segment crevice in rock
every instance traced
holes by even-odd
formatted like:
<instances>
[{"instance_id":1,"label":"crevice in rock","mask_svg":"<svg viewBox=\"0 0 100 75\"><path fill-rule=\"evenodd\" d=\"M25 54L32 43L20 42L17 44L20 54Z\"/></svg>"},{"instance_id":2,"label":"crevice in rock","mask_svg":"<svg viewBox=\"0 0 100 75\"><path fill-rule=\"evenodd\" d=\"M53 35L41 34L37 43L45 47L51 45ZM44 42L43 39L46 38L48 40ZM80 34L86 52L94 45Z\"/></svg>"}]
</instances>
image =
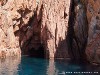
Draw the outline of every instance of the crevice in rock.
<instances>
[{"instance_id":1,"label":"crevice in rock","mask_svg":"<svg viewBox=\"0 0 100 75\"><path fill-rule=\"evenodd\" d=\"M42 9L43 7L41 4L41 8L38 8L38 6L34 12L33 11L33 16L29 19L28 24L25 25L23 22L23 19L21 18L25 17L25 15L29 13L30 12L32 12L30 10L26 9L24 11L21 9L18 11L21 15L22 17L18 20L21 20L19 27L19 30L14 33L16 37L17 35L19 38L19 45L21 49L22 55L26 55L39 58L45 58L46 56L46 55L45 51L44 46L41 42L41 21L42 15L41 17L42 13ZM38 10L39 12L37 15Z\"/></svg>"},{"instance_id":2,"label":"crevice in rock","mask_svg":"<svg viewBox=\"0 0 100 75\"><path fill-rule=\"evenodd\" d=\"M23 49L21 50L23 50L23 54L28 54L29 56L38 57L44 57L44 49L42 45L41 44L40 31L41 33L41 26L39 26L39 22L41 22L40 19L38 23L37 15L37 11L35 11L33 17L29 20L28 27L27 25L28 31L26 33L26 38L28 38L28 40L26 40L26 41L23 45ZM25 48L24 50L25 47L29 47L26 49L26 52L24 52ZM30 35L29 37L27 36ZM40 50L40 48L41 48L41 49Z\"/></svg>"},{"instance_id":3,"label":"crevice in rock","mask_svg":"<svg viewBox=\"0 0 100 75\"><path fill-rule=\"evenodd\" d=\"M81 0L77 1L75 0L71 0L69 16L69 20L68 33L67 37L68 47L68 51L70 56L72 60L81 61L87 60L86 59L85 48L86 48L88 36L88 24L86 15L86 11L84 6Z\"/></svg>"},{"instance_id":4,"label":"crevice in rock","mask_svg":"<svg viewBox=\"0 0 100 75\"><path fill-rule=\"evenodd\" d=\"M0 5L3 6L9 1L7 0L0 0Z\"/></svg>"},{"instance_id":5,"label":"crevice in rock","mask_svg":"<svg viewBox=\"0 0 100 75\"><path fill-rule=\"evenodd\" d=\"M75 14L74 9L75 8L74 4L74 0L71 0L70 4L70 8L68 9L70 9L69 13L69 17L68 28L67 36L68 50L69 54L71 59L74 59L75 55L74 57L74 53L72 49L73 38L74 30L74 26L73 28L74 24L74 18Z\"/></svg>"}]
</instances>

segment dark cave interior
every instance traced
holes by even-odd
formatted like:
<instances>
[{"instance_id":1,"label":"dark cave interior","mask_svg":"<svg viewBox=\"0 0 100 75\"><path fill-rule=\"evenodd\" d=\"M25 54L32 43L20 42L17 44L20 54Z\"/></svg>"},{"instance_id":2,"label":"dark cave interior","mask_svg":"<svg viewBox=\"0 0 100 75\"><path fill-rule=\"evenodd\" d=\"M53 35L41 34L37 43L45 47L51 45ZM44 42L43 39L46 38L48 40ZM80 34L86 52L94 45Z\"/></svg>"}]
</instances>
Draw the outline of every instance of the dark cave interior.
<instances>
[{"instance_id":1,"label":"dark cave interior","mask_svg":"<svg viewBox=\"0 0 100 75\"><path fill-rule=\"evenodd\" d=\"M28 53L28 54L30 57L41 58L45 58L45 52L43 46L40 46L37 50L34 48L30 49Z\"/></svg>"}]
</instances>

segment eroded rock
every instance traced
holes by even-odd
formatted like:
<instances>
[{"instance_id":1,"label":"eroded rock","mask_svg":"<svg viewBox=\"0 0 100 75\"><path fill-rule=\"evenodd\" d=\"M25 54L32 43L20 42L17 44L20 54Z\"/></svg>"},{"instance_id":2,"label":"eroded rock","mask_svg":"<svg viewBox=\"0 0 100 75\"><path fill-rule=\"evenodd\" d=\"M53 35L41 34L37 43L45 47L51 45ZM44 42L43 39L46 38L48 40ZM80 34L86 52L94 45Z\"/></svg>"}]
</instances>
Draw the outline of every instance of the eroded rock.
<instances>
[{"instance_id":1,"label":"eroded rock","mask_svg":"<svg viewBox=\"0 0 100 75\"><path fill-rule=\"evenodd\" d=\"M17 1L19 0L1 0L0 3L0 57L3 58L1 57L5 58L9 56L21 56L21 51L20 47L21 49L20 42L20 33L21 33L20 29L24 26L26 26L28 22L30 17L32 17L32 16L34 13L34 11L36 7L36 1L34 0L28 0L30 1L24 0L26 1L21 0ZM22 41L25 39L21 40ZM23 36L25 36L24 34Z\"/></svg>"},{"instance_id":2,"label":"eroded rock","mask_svg":"<svg viewBox=\"0 0 100 75\"><path fill-rule=\"evenodd\" d=\"M74 58L77 60L84 59L86 54L89 61L94 62L100 63L100 58L99 54L100 46L100 23L100 10L99 6L100 2L99 0L54 0L23 0L1 0L0 3L0 57L5 58L8 56L20 56L22 50L22 54L29 54L32 52L34 56L36 51L38 54L38 51L43 50L46 58L66 58L71 57L72 59Z\"/></svg>"},{"instance_id":3,"label":"eroded rock","mask_svg":"<svg viewBox=\"0 0 100 75\"><path fill-rule=\"evenodd\" d=\"M90 61L90 62L99 63L100 63L100 28L99 30L100 24L100 18L99 20L100 16L100 12L99 14L100 10L100 6L99 8L100 4L100 1L98 0L88 0L87 9L87 15L89 28L88 35L88 44L86 50L87 56Z\"/></svg>"},{"instance_id":4,"label":"eroded rock","mask_svg":"<svg viewBox=\"0 0 100 75\"><path fill-rule=\"evenodd\" d=\"M66 38L67 34L68 22L69 14L70 0L54 0L56 1L50 0L45 0L41 1L43 2L42 6L43 5L42 15L41 34L42 43L44 44L45 48L47 50L46 52L48 56L49 54L49 58L64 58L68 57L68 52Z\"/></svg>"}]
</instances>

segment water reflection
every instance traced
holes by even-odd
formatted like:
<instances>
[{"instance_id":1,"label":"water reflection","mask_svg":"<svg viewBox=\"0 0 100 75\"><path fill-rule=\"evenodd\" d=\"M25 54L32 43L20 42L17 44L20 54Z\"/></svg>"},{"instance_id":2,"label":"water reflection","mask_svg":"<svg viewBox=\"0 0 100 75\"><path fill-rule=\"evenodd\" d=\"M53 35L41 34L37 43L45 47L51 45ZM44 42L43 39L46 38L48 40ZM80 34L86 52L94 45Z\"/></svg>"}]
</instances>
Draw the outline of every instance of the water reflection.
<instances>
[{"instance_id":1,"label":"water reflection","mask_svg":"<svg viewBox=\"0 0 100 75\"><path fill-rule=\"evenodd\" d=\"M21 62L19 65L19 68L18 75L48 75L46 74L47 70L47 67L49 62L47 62L49 61L41 58L34 58L26 57L22 57Z\"/></svg>"},{"instance_id":2,"label":"water reflection","mask_svg":"<svg viewBox=\"0 0 100 75\"><path fill-rule=\"evenodd\" d=\"M50 60L49 63L47 70L47 75L58 75L58 70L56 69L54 60Z\"/></svg>"},{"instance_id":3,"label":"water reflection","mask_svg":"<svg viewBox=\"0 0 100 75\"><path fill-rule=\"evenodd\" d=\"M0 75L17 75L18 70L18 66L20 63L20 57L16 58L12 57L14 58L1 59L0 60Z\"/></svg>"},{"instance_id":4,"label":"water reflection","mask_svg":"<svg viewBox=\"0 0 100 75\"><path fill-rule=\"evenodd\" d=\"M11 58L7 59L3 60L5 59L0 60L0 75L95 75L100 75L99 73L97 74L91 73L93 74L81 74L83 73L79 74L74 74L74 72L96 72L100 72L100 68L99 66L95 66L83 64L78 64L64 60L55 60L57 61L51 60L47 60L39 58L21 57L23 58L19 59L21 58ZM72 74L71 73L69 74L65 72L67 72L73 72Z\"/></svg>"}]
</instances>

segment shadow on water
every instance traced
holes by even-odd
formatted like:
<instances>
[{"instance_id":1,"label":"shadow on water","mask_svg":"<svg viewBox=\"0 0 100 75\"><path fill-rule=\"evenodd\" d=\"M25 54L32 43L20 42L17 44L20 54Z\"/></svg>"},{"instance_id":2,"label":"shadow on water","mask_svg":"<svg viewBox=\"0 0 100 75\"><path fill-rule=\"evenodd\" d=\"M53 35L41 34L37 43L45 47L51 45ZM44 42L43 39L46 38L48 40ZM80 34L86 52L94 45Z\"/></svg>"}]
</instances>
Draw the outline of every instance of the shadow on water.
<instances>
[{"instance_id":1,"label":"shadow on water","mask_svg":"<svg viewBox=\"0 0 100 75\"><path fill-rule=\"evenodd\" d=\"M86 64L78 64L71 62L69 61L71 60L57 60L53 61L55 60L50 60L39 58L31 58L26 56L22 56L21 59L21 60L18 58L10 59L0 60L0 75L96 75L100 75L99 72L100 72L100 68L99 66L95 66ZM74 74L74 72L98 72L98 74L90 73L92 74L87 73L89 74L81 74L83 73L78 74ZM71 73L69 74L65 72L67 72L72 72L72 74Z\"/></svg>"}]
</instances>

